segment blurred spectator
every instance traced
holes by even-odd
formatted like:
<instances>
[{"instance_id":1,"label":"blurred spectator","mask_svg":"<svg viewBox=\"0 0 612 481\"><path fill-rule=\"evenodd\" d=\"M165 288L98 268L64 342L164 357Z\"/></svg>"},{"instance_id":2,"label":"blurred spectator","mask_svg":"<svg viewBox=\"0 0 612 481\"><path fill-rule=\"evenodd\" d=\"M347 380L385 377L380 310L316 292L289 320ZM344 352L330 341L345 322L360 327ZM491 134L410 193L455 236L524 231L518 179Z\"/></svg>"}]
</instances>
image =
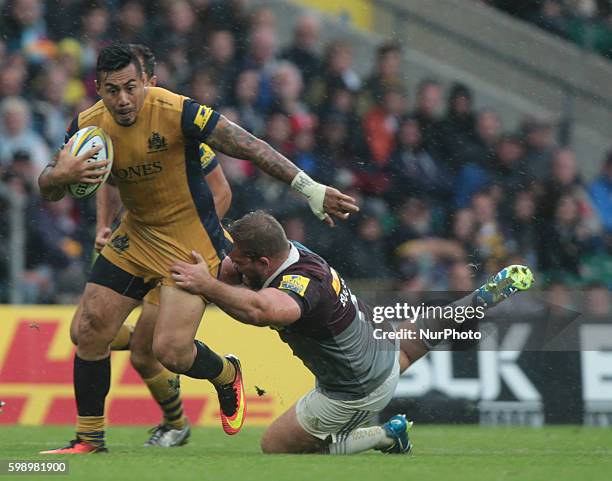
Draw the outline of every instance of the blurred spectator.
<instances>
[{"instance_id":1,"label":"blurred spectator","mask_svg":"<svg viewBox=\"0 0 612 481\"><path fill-rule=\"evenodd\" d=\"M384 234L379 216L365 208L358 216L356 220L357 224L354 235L351 239L351 242L345 245L343 249L343 257L347 260L341 271L346 277L361 279L382 279L391 277L391 273L387 266L386 248L384 238Z\"/></svg>"},{"instance_id":2,"label":"blurred spectator","mask_svg":"<svg viewBox=\"0 0 612 481\"><path fill-rule=\"evenodd\" d=\"M455 183L456 189L455 202L458 207L463 207L468 204L472 195L476 192L486 187L490 181L489 171L493 168L496 154L495 149L501 133L501 124L496 113L486 110L478 114L476 126L476 137L462 149L460 156L463 166L460 170Z\"/></svg>"},{"instance_id":3,"label":"blurred spectator","mask_svg":"<svg viewBox=\"0 0 612 481\"><path fill-rule=\"evenodd\" d=\"M301 100L303 85L301 73L294 65L287 61L280 61L276 66L272 75L272 86L274 102L271 107L272 111L279 111L284 113L289 116L293 133L295 134L306 128L312 128L313 122L306 106Z\"/></svg>"},{"instance_id":4,"label":"blurred spectator","mask_svg":"<svg viewBox=\"0 0 612 481\"><path fill-rule=\"evenodd\" d=\"M351 46L347 43L339 40L330 43L325 50L324 64L321 72L310 83L309 90L306 95L307 102L315 107L318 111L330 97L330 92L339 87L344 87L353 92L357 92L361 86L361 80L359 76L353 69L352 65L353 59Z\"/></svg>"},{"instance_id":5,"label":"blurred spectator","mask_svg":"<svg viewBox=\"0 0 612 481\"><path fill-rule=\"evenodd\" d=\"M458 156L476 136L475 128L476 122L476 116L473 110L471 89L462 84L456 83L451 88L448 95L448 99L446 117L438 123L438 145L435 146L435 151L444 162L451 172L456 173L461 169L461 160Z\"/></svg>"},{"instance_id":6,"label":"blurred spectator","mask_svg":"<svg viewBox=\"0 0 612 481\"><path fill-rule=\"evenodd\" d=\"M168 3L166 30L160 46L163 50L163 42L167 41L172 44L183 42L188 49L196 48L203 43L203 39L197 27L197 17L191 4L185 0L176 0Z\"/></svg>"},{"instance_id":7,"label":"blurred spectator","mask_svg":"<svg viewBox=\"0 0 612 481\"><path fill-rule=\"evenodd\" d=\"M544 189L539 200L539 217L543 220L552 218L555 214L559 200L563 196L571 193L579 204L579 213L583 222L587 223L590 229L597 232L601 227L600 220L581 179L577 170L576 160L573 152L569 149L559 149L554 152L551 163L550 177L549 181L544 184Z\"/></svg>"},{"instance_id":8,"label":"blurred spectator","mask_svg":"<svg viewBox=\"0 0 612 481\"><path fill-rule=\"evenodd\" d=\"M69 78L66 84L64 94L64 101L69 107L73 107L84 99L87 95L84 83L82 79L83 66L81 61L82 55L82 49L80 43L76 40L71 38L67 38L59 42L58 46L59 60L60 65L64 68ZM96 98L96 94L91 92L89 96Z\"/></svg>"},{"instance_id":9,"label":"blurred spectator","mask_svg":"<svg viewBox=\"0 0 612 481\"><path fill-rule=\"evenodd\" d=\"M580 270L581 257L588 253L592 249L594 233L586 224L580 214L580 205L578 199L571 194L563 194L555 205L552 221L543 222L538 243L538 252L539 266L549 277L566 282L575 282L579 276Z\"/></svg>"},{"instance_id":10,"label":"blurred spectator","mask_svg":"<svg viewBox=\"0 0 612 481\"><path fill-rule=\"evenodd\" d=\"M111 42L109 31L110 23L110 14L104 2L91 1L85 4L81 4L82 8L80 13L81 23L81 30L79 36L82 50L81 59L85 70L89 71L95 68L99 51Z\"/></svg>"},{"instance_id":11,"label":"blurred spectator","mask_svg":"<svg viewBox=\"0 0 612 481\"><path fill-rule=\"evenodd\" d=\"M273 65L276 59L277 39L276 32L269 28L263 28L252 31L249 38L248 51L243 64L243 69L251 69L256 70L259 74L258 107L266 112L269 108L273 100L272 85L272 77Z\"/></svg>"},{"instance_id":12,"label":"blurred spectator","mask_svg":"<svg viewBox=\"0 0 612 481\"><path fill-rule=\"evenodd\" d=\"M16 178L18 179L25 194L29 195L37 191L37 172L28 152L20 151L14 152L14 154L10 164L6 168L3 175L7 178Z\"/></svg>"},{"instance_id":13,"label":"blurred spectator","mask_svg":"<svg viewBox=\"0 0 612 481\"><path fill-rule=\"evenodd\" d=\"M421 199L417 198L408 198L397 206L396 213L397 224L392 228L389 238L389 247L392 252L406 242L416 239L433 236L434 234L432 227L431 216L431 211L427 203Z\"/></svg>"},{"instance_id":14,"label":"blurred spectator","mask_svg":"<svg viewBox=\"0 0 612 481\"><path fill-rule=\"evenodd\" d=\"M49 146L58 147L63 143L66 127L71 119L68 118L65 102L65 94L68 81L68 77L65 69L60 64L49 64L45 69L38 77L36 82L37 100L32 102L32 109L33 123L35 130L43 135Z\"/></svg>"},{"instance_id":15,"label":"blurred spectator","mask_svg":"<svg viewBox=\"0 0 612 481\"><path fill-rule=\"evenodd\" d=\"M479 255L483 262L483 266L486 273L493 274L501 268L507 254L507 250L506 241L500 221L498 213L498 208L493 197L489 191L483 191L474 195L471 202L476 222L476 229L475 240Z\"/></svg>"},{"instance_id":16,"label":"blurred spectator","mask_svg":"<svg viewBox=\"0 0 612 481\"><path fill-rule=\"evenodd\" d=\"M396 136L399 129L399 123L406 110L406 101L402 90L390 89L384 92L380 103L376 104L365 116L363 120L363 126L364 136L374 165L380 168L384 167L389 163L390 156L396 145Z\"/></svg>"},{"instance_id":17,"label":"blurred spectator","mask_svg":"<svg viewBox=\"0 0 612 481\"><path fill-rule=\"evenodd\" d=\"M391 192L397 196L402 195L414 196L440 202L448 198L452 189L451 177L433 157L423 143L422 132L419 122L415 117L405 117L401 123L397 138L397 145L391 157L387 169L391 178L392 186Z\"/></svg>"},{"instance_id":18,"label":"blurred spectator","mask_svg":"<svg viewBox=\"0 0 612 481\"><path fill-rule=\"evenodd\" d=\"M319 177L329 179L332 184L342 187L352 186L356 181L355 169L359 166L355 165L349 140L350 139L348 130L349 126L347 117L341 114L331 114L321 120L315 150L317 161L317 171Z\"/></svg>"},{"instance_id":19,"label":"blurred spectator","mask_svg":"<svg viewBox=\"0 0 612 481\"><path fill-rule=\"evenodd\" d=\"M249 17L248 8L249 0L211 0L209 9L201 9L201 15L205 16L205 21L215 30L223 30L231 32L234 36L236 51L236 56L240 61L245 55L247 50L249 29Z\"/></svg>"},{"instance_id":20,"label":"blurred spectator","mask_svg":"<svg viewBox=\"0 0 612 481\"><path fill-rule=\"evenodd\" d=\"M315 136L312 128L308 127L300 130L300 132L295 135L294 142L295 151L294 152L293 160L298 167L307 173L312 176L318 177L316 156L314 152L315 146Z\"/></svg>"},{"instance_id":21,"label":"blurred spectator","mask_svg":"<svg viewBox=\"0 0 612 481\"><path fill-rule=\"evenodd\" d=\"M191 97L198 102L217 109L222 103L222 98L219 84L216 77L213 72L207 69L200 69L194 72L189 85L191 93Z\"/></svg>"},{"instance_id":22,"label":"blurred spectator","mask_svg":"<svg viewBox=\"0 0 612 481\"><path fill-rule=\"evenodd\" d=\"M67 196L57 202L40 202L31 206L29 217L31 221L28 226L27 239L28 239L26 260L28 269L25 276L27 302L50 302L57 286L58 276L62 276L62 271L70 269L71 275L67 277L72 279L68 289L64 286L64 291L79 291L84 283L84 250L80 236L83 231L83 227L73 215L74 209L74 199ZM52 270L58 270L55 275ZM76 268L71 268L74 263Z\"/></svg>"},{"instance_id":23,"label":"blurred spectator","mask_svg":"<svg viewBox=\"0 0 612 481\"><path fill-rule=\"evenodd\" d=\"M261 110L257 107L257 103L259 88L260 76L257 70L252 69L242 71L237 78L234 91L234 106L239 116L241 125L256 136L260 136L263 134L265 122Z\"/></svg>"},{"instance_id":24,"label":"blurred spectator","mask_svg":"<svg viewBox=\"0 0 612 481\"><path fill-rule=\"evenodd\" d=\"M5 166L10 162L16 152L27 152L34 163L35 167L35 175L39 174L51 159L49 149L44 141L31 127L31 111L26 101L18 97L8 97L0 102L0 165Z\"/></svg>"},{"instance_id":25,"label":"blurred spectator","mask_svg":"<svg viewBox=\"0 0 612 481\"><path fill-rule=\"evenodd\" d=\"M505 236L509 241L509 248L512 252L521 254L526 260L529 266L533 266L537 265L537 260L535 247L538 240L538 229L536 223L536 208L535 195L528 189L517 192L512 202L512 210L506 220Z\"/></svg>"},{"instance_id":26,"label":"blurred spectator","mask_svg":"<svg viewBox=\"0 0 612 481\"><path fill-rule=\"evenodd\" d=\"M533 179L538 181L542 181L546 179L550 171L550 160L555 147L554 142L554 137L552 125L548 122L532 118L528 118L523 124L521 129L523 134L526 151L523 161L525 168Z\"/></svg>"},{"instance_id":27,"label":"blurred spectator","mask_svg":"<svg viewBox=\"0 0 612 481\"><path fill-rule=\"evenodd\" d=\"M53 47L47 41L47 31L46 22L43 15L43 3L39 0L12 0L7 3L8 13L2 15L0 27L3 33L3 37L7 43L7 49L9 53L19 51L28 56L30 60L38 62L48 57L51 52L48 49Z\"/></svg>"},{"instance_id":28,"label":"blurred spectator","mask_svg":"<svg viewBox=\"0 0 612 481\"><path fill-rule=\"evenodd\" d=\"M602 222L604 230L608 235L612 235L612 151L609 151L606 156L601 174L591 183L589 190L594 206Z\"/></svg>"},{"instance_id":29,"label":"blurred spectator","mask_svg":"<svg viewBox=\"0 0 612 481\"><path fill-rule=\"evenodd\" d=\"M289 46L281 53L281 57L295 64L300 70L304 79L304 83L307 87L312 78L319 74L321 67L321 60L317 52L321 28L319 19L313 15L305 15L299 18L294 28L294 32L293 43Z\"/></svg>"},{"instance_id":30,"label":"blurred spectator","mask_svg":"<svg viewBox=\"0 0 612 481\"><path fill-rule=\"evenodd\" d=\"M0 65L0 99L7 97L24 95L23 94L26 83L27 71L23 56L16 54L9 57L4 63Z\"/></svg>"},{"instance_id":31,"label":"blurred spectator","mask_svg":"<svg viewBox=\"0 0 612 481\"><path fill-rule=\"evenodd\" d=\"M504 195L506 200L511 201L517 191L529 187L528 177L521 162L523 158L524 152L523 145L519 137L511 135L502 135L495 146L495 154L494 163L491 171L492 183L503 189Z\"/></svg>"},{"instance_id":32,"label":"blurred spectator","mask_svg":"<svg viewBox=\"0 0 612 481\"><path fill-rule=\"evenodd\" d=\"M365 112L376 103L380 103L386 90L391 89L395 89L400 90L405 88L405 81L401 72L402 50L400 45L395 42L388 42L379 46L377 50L377 59L373 74L365 81L360 98L360 104L359 109L361 113Z\"/></svg>"},{"instance_id":33,"label":"blurred spectator","mask_svg":"<svg viewBox=\"0 0 612 481\"><path fill-rule=\"evenodd\" d=\"M542 28L562 37L567 37L568 23L564 13L563 3L559 0L542 0L539 12L532 17L532 22Z\"/></svg>"},{"instance_id":34,"label":"blurred spectator","mask_svg":"<svg viewBox=\"0 0 612 481\"><path fill-rule=\"evenodd\" d=\"M438 117L442 106L441 99L441 85L435 79L425 79L420 82L417 88L416 104L415 106L414 115L419 122L421 128L423 143L430 151L434 152L440 149L439 130L439 121Z\"/></svg>"},{"instance_id":35,"label":"blurred spectator","mask_svg":"<svg viewBox=\"0 0 612 481\"><path fill-rule=\"evenodd\" d=\"M116 16L116 24L114 37L126 43L148 44L150 35L148 27L147 16L143 0L128 0L123 3Z\"/></svg>"},{"instance_id":36,"label":"blurred spectator","mask_svg":"<svg viewBox=\"0 0 612 481\"><path fill-rule=\"evenodd\" d=\"M235 54L235 48L234 37L230 31L224 30L218 30L211 33L207 42L205 62L202 62L202 66L206 69L214 72L219 91L219 94L224 103L231 95L231 90L234 84L235 78L238 72Z\"/></svg>"},{"instance_id":37,"label":"blurred spectator","mask_svg":"<svg viewBox=\"0 0 612 481\"><path fill-rule=\"evenodd\" d=\"M266 132L265 139L273 148L286 155L290 155L292 151L291 134L291 125L289 117L285 114L281 112L276 112L269 116L266 123Z\"/></svg>"}]
</instances>

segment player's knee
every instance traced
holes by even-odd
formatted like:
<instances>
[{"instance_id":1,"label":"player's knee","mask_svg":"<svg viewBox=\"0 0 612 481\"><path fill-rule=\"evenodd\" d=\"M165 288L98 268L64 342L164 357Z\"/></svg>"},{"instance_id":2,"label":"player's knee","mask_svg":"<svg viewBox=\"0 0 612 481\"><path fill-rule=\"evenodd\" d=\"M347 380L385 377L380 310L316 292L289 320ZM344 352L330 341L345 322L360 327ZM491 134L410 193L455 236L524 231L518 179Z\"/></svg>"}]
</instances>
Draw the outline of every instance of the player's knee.
<instances>
[{"instance_id":1,"label":"player's knee","mask_svg":"<svg viewBox=\"0 0 612 481\"><path fill-rule=\"evenodd\" d=\"M103 314L84 308L79 323L76 339L78 342L80 348L86 348L89 346L109 346L114 336L112 332L105 326Z\"/></svg>"},{"instance_id":2,"label":"player's knee","mask_svg":"<svg viewBox=\"0 0 612 481\"><path fill-rule=\"evenodd\" d=\"M189 370L193 363L193 349L186 349L179 344L172 342L165 342L162 340L156 340L153 344L153 352L157 360L165 367L169 370L176 373L183 373Z\"/></svg>"},{"instance_id":3,"label":"player's knee","mask_svg":"<svg viewBox=\"0 0 612 481\"><path fill-rule=\"evenodd\" d=\"M260 446L261 450L264 454L279 454L287 452L278 442L273 436L271 436L269 431L266 431L262 437L260 442Z\"/></svg>"}]
</instances>

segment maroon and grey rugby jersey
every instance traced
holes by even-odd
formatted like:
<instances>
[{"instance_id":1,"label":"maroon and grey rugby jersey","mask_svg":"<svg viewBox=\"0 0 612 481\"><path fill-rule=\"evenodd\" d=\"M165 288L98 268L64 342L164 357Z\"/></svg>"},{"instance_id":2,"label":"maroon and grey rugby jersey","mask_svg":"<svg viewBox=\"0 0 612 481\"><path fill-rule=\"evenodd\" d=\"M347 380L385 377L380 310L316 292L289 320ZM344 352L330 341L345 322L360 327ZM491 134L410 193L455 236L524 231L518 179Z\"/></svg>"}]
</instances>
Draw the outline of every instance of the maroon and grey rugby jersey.
<instances>
[{"instance_id":1,"label":"maroon and grey rugby jersey","mask_svg":"<svg viewBox=\"0 0 612 481\"><path fill-rule=\"evenodd\" d=\"M373 331L377 326L371 322L371 310L351 293L345 282L325 260L297 242L292 242L288 258L266 282L263 287L277 288L291 295L301 307L302 315L295 323L277 330L281 339L290 346L294 353L316 377L317 387L330 398L346 400L362 398L379 386L390 373L396 358L396 348L388 341L374 339Z\"/></svg>"}]
</instances>

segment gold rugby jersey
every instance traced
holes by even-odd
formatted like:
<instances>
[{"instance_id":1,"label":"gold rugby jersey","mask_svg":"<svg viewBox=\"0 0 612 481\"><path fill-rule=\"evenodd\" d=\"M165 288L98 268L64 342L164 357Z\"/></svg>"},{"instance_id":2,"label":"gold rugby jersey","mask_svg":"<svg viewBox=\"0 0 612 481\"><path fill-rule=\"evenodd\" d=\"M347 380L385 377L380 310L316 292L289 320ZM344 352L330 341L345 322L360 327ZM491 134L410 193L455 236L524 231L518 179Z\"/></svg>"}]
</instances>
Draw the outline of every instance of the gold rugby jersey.
<instances>
[{"instance_id":1,"label":"gold rugby jersey","mask_svg":"<svg viewBox=\"0 0 612 481\"><path fill-rule=\"evenodd\" d=\"M102 253L108 259L134 275L151 279L169 277L168 266L177 259L191 260L191 249L200 252L211 267L217 265L231 248L231 240L222 227L216 214L212 195L202 175L216 167L217 162L211 149L203 143L215 127L220 116L217 112L188 98L158 87L149 87L142 107L134 124L127 127L117 124L101 100L77 116L67 131L66 140L81 128L94 125L102 128L112 140L114 149L112 174L127 212Z\"/></svg>"}]
</instances>

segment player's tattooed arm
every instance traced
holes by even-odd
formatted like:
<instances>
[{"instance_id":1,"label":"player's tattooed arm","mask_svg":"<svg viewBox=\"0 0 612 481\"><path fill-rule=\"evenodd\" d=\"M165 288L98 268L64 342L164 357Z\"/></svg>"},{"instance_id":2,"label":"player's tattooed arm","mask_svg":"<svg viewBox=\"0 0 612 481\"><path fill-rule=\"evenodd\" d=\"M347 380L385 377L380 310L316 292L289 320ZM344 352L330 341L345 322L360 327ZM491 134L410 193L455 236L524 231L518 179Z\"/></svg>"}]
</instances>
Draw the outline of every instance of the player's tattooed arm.
<instances>
[{"instance_id":1,"label":"player's tattooed arm","mask_svg":"<svg viewBox=\"0 0 612 481\"><path fill-rule=\"evenodd\" d=\"M214 149L232 157L249 160L256 164L260 169L272 176L286 183L290 184L300 170L288 159L274 149L267 143L251 134L241 127L221 115L215 127L206 140L206 143Z\"/></svg>"},{"instance_id":2,"label":"player's tattooed arm","mask_svg":"<svg viewBox=\"0 0 612 481\"><path fill-rule=\"evenodd\" d=\"M66 192L66 186L58 186L53 183L52 178L52 169L56 166L59 153L58 149L53 159L49 162L40 175L38 179L39 188L42 196L45 200L52 201L57 201L63 198Z\"/></svg>"},{"instance_id":3,"label":"player's tattooed arm","mask_svg":"<svg viewBox=\"0 0 612 481\"><path fill-rule=\"evenodd\" d=\"M289 160L262 140L254 136L242 128L221 115L215 127L206 139L206 143L213 148L230 156L250 160L266 173L286 183L306 197L312 211L317 217L333 227L334 223L332 216L341 219L347 219L350 214L359 211L356 200L332 187L316 182Z\"/></svg>"}]
</instances>

